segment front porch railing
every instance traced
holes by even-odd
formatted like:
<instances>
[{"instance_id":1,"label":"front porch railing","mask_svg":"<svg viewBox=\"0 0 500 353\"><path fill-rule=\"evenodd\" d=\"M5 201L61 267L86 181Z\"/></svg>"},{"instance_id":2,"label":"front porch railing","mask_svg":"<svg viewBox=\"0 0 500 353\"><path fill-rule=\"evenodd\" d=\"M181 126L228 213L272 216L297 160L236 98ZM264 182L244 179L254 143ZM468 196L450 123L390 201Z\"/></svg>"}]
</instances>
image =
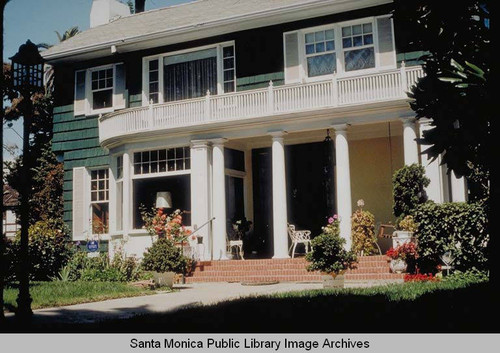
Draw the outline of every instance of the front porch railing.
<instances>
[{"instance_id":1,"label":"front porch railing","mask_svg":"<svg viewBox=\"0 0 500 353\"><path fill-rule=\"evenodd\" d=\"M208 91L205 97L161 104L152 104L148 106L123 110L115 112L102 116L99 121L99 134L101 142L114 137L136 133L227 121L231 121L305 111L315 109L329 108L404 99L411 86L424 74L420 66L406 68L403 64L401 68L372 74L339 78L335 77L331 80L274 87L272 83L266 88L212 96Z\"/></svg>"}]
</instances>

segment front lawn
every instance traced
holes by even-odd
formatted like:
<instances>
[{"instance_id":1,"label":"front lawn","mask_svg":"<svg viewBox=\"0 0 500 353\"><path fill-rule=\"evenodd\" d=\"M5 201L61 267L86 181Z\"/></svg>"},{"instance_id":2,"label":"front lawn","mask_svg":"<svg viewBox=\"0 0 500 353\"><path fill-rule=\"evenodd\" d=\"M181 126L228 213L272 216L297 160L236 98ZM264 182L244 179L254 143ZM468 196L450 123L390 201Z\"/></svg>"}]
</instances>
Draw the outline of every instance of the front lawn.
<instances>
[{"instance_id":1,"label":"front lawn","mask_svg":"<svg viewBox=\"0 0 500 353\"><path fill-rule=\"evenodd\" d=\"M137 296L143 295L154 294L154 291L137 288L120 282L102 282L80 281L73 282L61 281L56 281L52 282L35 282L31 283L30 293L33 300L31 308L35 309L68 305L112 299ZM16 301L18 293L18 289L14 287L9 287L4 290L5 304L6 309L12 311L17 307Z\"/></svg>"}]
</instances>

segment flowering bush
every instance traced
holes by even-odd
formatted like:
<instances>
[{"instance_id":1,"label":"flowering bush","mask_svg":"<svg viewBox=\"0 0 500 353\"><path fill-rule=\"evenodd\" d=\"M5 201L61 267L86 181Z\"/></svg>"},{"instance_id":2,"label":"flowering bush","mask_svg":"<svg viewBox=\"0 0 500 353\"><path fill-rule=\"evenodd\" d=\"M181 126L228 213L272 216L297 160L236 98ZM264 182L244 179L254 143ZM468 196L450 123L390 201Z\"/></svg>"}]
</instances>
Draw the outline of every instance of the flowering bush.
<instances>
[{"instance_id":1,"label":"flowering bush","mask_svg":"<svg viewBox=\"0 0 500 353\"><path fill-rule=\"evenodd\" d=\"M411 261L415 261L418 257L417 247L415 243L409 242L408 243L404 243L394 248L391 247L386 253L387 256L394 260L400 259L406 261L406 262Z\"/></svg>"},{"instance_id":2,"label":"flowering bush","mask_svg":"<svg viewBox=\"0 0 500 353\"><path fill-rule=\"evenodd\" d=\"M374 215L367 211L361 210L364 205L364 200L358 200L358 205L359 209L355 212L353 214L351 218L351 225L352 249L357 254L370 255L376 253L376 242L377 240L375 234L375 220Z\"/></svg>"},{"instance_id":3,"label":"flowering bush","mask_svg":"<svg viewBox=\"0 0 500 353\"><path fill-rule=\"evenodd\" d=\"M158 239L165 238L176 243L186 242L191 234L191 230L185 228L185 227L182 223L182 212L179 210L175 210L172 214L168 215L163 212L163 209L159 208L158 211L154 209L150 211L144 210L141 211L145 227L151 236L158 236ZM193 234L192 241L196 238Z\"/></svg>"},{"instance_id":4,"label":"flowering bush","mask_svg":"<svg viewBox=\"0 0 500 353\"><path fill-rule=\"evenodd\" d=\"M311 243L313 250L306 255L306 260L312 263L307 266L307 271L320 271L328 273L338 273L349 268L352 268L354 263L356 260L356 256L354 252L345 250L345 239L340 237L340 231L339 226L340 222L337 215L328 218L328 225L322 227L323 233L312 240Z\"/></svg>"},{"instance_id":5,"label":"flowering bush","mask_svg":"<svg viewBox=\"0 0 500 353\"><path fill-rule=\"evenodd\" d=\"M439 278L432 275L432 273L426 274L422 274L419 273L415 274L406 274L404 278L404 282L425 282L429 281L432 282L436 282L440 280Z\"/></svg>"},{"instance_id":6,"label":"flowering bush","mask_svg":"<svg viewBox=\"0 0 500 353\"><path fill-rule=\"evenodd\" d=\"M414 219L415 218L411 215L407 215L404 219L399 222L398 228L403 231L416 232L418 228L418 226Z\"/></svg>"},{"instance_id":7,"label":"flowering bush","mask_svg":"<svg viewBox=\"0 0 500 353\"><path fill-rule=\"evenodd\" d=\"M326 234L335 235L339 235L340 233L340 220L338 216L339 215L334 214L334 215L328 218L328 224L322 228L323 233Z\"/></svg>"}]
</instances>

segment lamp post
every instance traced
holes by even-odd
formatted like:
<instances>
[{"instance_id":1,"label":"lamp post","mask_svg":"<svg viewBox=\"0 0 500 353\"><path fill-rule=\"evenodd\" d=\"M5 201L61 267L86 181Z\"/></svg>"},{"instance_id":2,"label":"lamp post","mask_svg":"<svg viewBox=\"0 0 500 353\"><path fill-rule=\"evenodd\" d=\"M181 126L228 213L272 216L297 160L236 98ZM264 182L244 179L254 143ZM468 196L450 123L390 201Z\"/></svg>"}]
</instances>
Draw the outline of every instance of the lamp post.
<instances>
[{"instance_id":1,"label":"lamp post","mask_svg":"<svg viewBox=\"0 0 500 353\"><path fill-rule=\"evenodd\" d=\"M11 58L12 62L13 86L20 93L23 98L23 102L21 111L23 116L23 146L21 183L22 187L19 191L21 197L20 212L21 233L20 250L20 259L18 271L19 279L19 292L17 300L18 308L16 314L20 319L26 319L30 318L32 314L31 305L32 300L29 291L29 253L28 249L29 205L29 191L31 187L29 148L29 141L31 122L33 114L33 103L31 99L32 94L43 88L43 59L40 55L37 46L28 40L25 44L21 45L18 52Z\"/></svg>"}]
</instances>

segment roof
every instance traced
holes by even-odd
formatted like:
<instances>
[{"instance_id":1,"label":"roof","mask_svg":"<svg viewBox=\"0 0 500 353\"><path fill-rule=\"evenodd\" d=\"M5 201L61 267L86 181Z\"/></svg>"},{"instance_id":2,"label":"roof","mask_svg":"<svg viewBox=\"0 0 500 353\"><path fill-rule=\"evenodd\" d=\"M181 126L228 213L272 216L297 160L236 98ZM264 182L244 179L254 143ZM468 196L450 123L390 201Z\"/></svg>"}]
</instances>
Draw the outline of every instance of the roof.
<instances>
[{"instance_id":1,"label":"roof","mask_svg":"<svg viewBox=\"0 0 500 353\"><path fill-rule=\"evenodd\" d=\"M14 189L10 186L6 184L4 184L3 189L3 205L6 207L14 207L18 205L19 205L19 193Z\"/></svg>"},{"instance_id":2,"label":"roof","mask_svg":"<svg viewBox=\"0 0 500 353\"><path fill-rule=\"evenodd\" d=\"M254 19L266 17L277 16L293 12L296 18L307 18L307 10L316 9L315 16L326 14L320 10L326 6L337 6L341 11L392 2L392 0L198 0L192 2L144 12L120 18L107 24L91 28L42 52L43 56L49 61L66 56L74 56L87 52L106 48L109 56L111 52L109 49L111 45L119 46L134 42L136 43L148 39L180 34L184 32L196 30L197 39L214 33L206 32L205 29L230 23L243 26L242 21L252 19L256 27L260 24ZM142 49L135 46L135 50ZM289 16L287 20L293 20ZM313 17L312 12L309 17ZM179 41L183 39L178 37Z\"/></svg>"}]
</instances>

